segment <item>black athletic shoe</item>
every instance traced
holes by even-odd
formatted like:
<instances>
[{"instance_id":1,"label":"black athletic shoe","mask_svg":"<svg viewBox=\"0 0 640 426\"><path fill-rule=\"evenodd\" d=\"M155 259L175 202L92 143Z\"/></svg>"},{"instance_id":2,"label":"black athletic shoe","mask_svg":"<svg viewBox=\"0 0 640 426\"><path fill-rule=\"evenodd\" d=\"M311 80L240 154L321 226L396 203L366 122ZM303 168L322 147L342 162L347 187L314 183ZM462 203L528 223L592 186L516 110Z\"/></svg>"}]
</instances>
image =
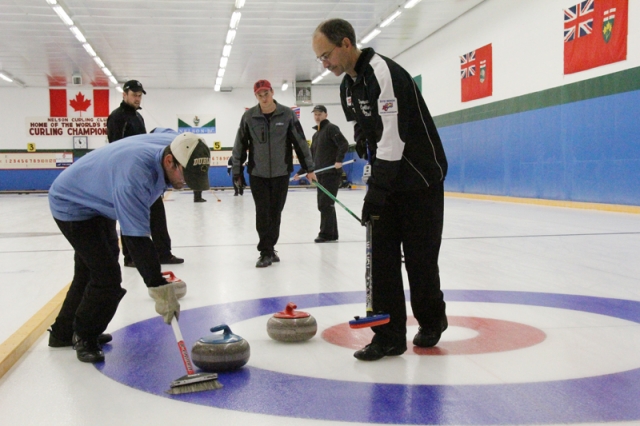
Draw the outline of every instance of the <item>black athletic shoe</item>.
<instances>
[{"instance_id":1,"label":"black athletic shoe","mask_svg":"<svg viewBox=\"0 0 640 426\"><path fill-rule=\"evenodd\" d=\"M334 242L338 240L337 238L332 239L328 238L323 238L325 237L318 236L314 241L315 243L319 243Z\"/></svg>"},{"instance_id":2,"label":"black athletic shoe","mask_svg":"<svg viewBox=\"0 0 640 426\"><path fill-rule=\"evenodd\" d=\"M378 360L386 356L396 356L401 355L407 350L406 344L394 346L383 346L377 343L373 342L366 346L362 349L355 352L353 356L359 360L366 361L373 361Z\"/></svg>"},{"instance_id":3,"label":"black athletic shoe","mask_svg":"<svg viewBox=\"0 0 640 426\"><path fill-rule=\"evenodd\" d=\"M198 203L207 202L207 200L203 198L198 198L200 199L194 199L194 203Z\"/></svg>"},{"instance_id":4,"label":"black athletic shoe","mask_svg":"<svg viewBox=\"0 0 640 426\"><path fill-rule=\"evenodd\" d=\"M269 267L272 263L272 259L270 254L265 252L266 253L261 253L261 254L255 266L258 268Z\"/></svg>"},{"instance_id":5,"label":"black athletic shoe","mask_svg":"<svg viewBox=\"0 0 640 426\"><path fill-rule=\"evenodd\" d=\"M270 254L271 260L273 263L278 262L280 262L280 259L278 255L277 256L277 251L273 250L272 250Z\"/></svg>"},{"instance_id":6,"label":"black athletic shoe","mask_svg":"<svg viewBox=\"0 0 640 426\"><path fill-rule=\"evenodd\" d=\"M163 264L180 264L184 263L184 259L176 257L175 255L171 255L170 257L162 259L160 259L160 263Z\"/></svg>"},{"instance_id":7,"label":"black athletic shoe","mask_svg":"<svg viewBox=\"0 0 640 426\"><path fill-rule=\"evenodd\" d=\"M448 326L448 322L446 316L441 320L440 329L438 330L427 330L419 326L419 331L415 336L413 340L413 344L418 347L427 348L435 346L439 341L441 337L442 332L446 330Z\"/></svg>"},{"instance_id":8,"label":"black athletic shoe","mask_svg":"<svg viewBox=\"0 0 640 426\"><path fill-rule=\"evenodd\" d=\"M74 333L74 335L72 339L74 343L73 347L76 351L77 357L81 362L94 363L100 362L104 361L104 352L102 351L97 339L82 339Z\"/></svg>"},{"instance_id":9,"label":"black athletic shoe","mask_svg":"<svg viewBox=\"0 0 640 426\"><path fill-rule=\"evenodd\" d=\"M133 260L129 260L125 259L124 262L124 266L126 267L130 267L135 268L136 266Z\"/></svg>"},{"instance_id":10,"label":"black athletic shoe","mask_svg":"<svg viewBox=\"0 0 640 426\"><path fill-rule=\"evenodd\" d=\"M49 342L47 346L57 348L65 347L69 347L73 346L72 339L64 340L65 339L60 339L53 334L52 329L47 329L50 333ZM101 346L106 344L112 341L112 334L104 333L98 336L98 342Z\"/></svg>"}]
</instances>

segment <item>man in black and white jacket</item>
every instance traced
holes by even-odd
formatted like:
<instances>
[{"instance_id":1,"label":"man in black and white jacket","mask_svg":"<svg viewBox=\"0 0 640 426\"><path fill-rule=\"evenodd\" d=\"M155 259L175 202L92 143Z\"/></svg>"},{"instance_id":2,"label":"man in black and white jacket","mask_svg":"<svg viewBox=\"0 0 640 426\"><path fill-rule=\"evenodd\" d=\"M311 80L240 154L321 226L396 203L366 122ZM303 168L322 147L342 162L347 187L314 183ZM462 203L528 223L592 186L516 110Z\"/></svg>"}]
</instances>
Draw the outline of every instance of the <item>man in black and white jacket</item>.
<instances>
[{"instance_id":1,"label":"man in black and white jacket","mask_svg":"<svg viewBox=\"0 0 640 426\"><path fill-rule=\"evenodd\" d=\"M404 252L409 281L413 314L421 326L413 341L415 346L428 347L436 345L447 326L444 300L440 287L438 259L442 236L444 195L443 185L447 170L447 161L439 135L421 93L409 73L396 63L368 48L361 50L356 46L355 31L349 22L341 19L331 19L320 24L313 35L313 49L319 62L338 77L345 73L340 89L341 101L347 120L354 123L354 135L358 154L369 159L372 168L362 212L363 225L372 222L372 261L373 309L390 315L390 323L372 328L375 334L371 344L353 354L357 359L369 361L392 355L400 355L406 351L406 312L401 270L401 247Z\"/></svg>"}]
</instances>

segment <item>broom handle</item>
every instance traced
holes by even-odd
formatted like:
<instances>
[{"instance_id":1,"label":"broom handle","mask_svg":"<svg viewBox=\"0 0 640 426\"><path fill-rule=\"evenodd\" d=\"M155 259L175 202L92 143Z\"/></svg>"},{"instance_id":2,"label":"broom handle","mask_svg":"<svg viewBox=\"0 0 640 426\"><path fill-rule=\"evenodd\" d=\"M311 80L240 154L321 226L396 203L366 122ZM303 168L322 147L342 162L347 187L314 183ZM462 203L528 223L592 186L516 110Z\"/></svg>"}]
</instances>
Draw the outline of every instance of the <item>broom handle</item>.
<instances>
[{"instance_id":1,"label":"broom handle","mask_svg":"<svg viewBox=\"0 0 640 426\"><path fill-rule=\"evenodd\" d=\"M191 375L195 374L186 346L184 342L182 334L177 321L176 317L174 316L171 321L171 324L180 352L188 375Z\"/></svg>"},{"instance_id":2,"label":"broom handle","mask_svg":"<svg viewBox=\"0 0 640 426\"><path fill-rule=\"evenodd\" d=\"M336 168L335 167L335 163L334 165L328 166L315 171L316 174L325 171ZM342 166L355 162L356 161L352 159L342 163ZM299 177L303 177L307 175L307 173L303 173L305 174L299 175ZM290 181L294 180L293 176L291 179L290 177Z\"/></svg>"},{"instance_id":3,"label":"broom handle","mask_svg":"<svg viewBox=\"0 0 640 426\"><path fill-rule=\"evenodd\" d=\"M352 216L359 222L361 222L361 219L350 210L332 194L317 181L312 181L311 183L317 187L322 191L331 199L342 207Z\"/></svg>"}]
</instances>

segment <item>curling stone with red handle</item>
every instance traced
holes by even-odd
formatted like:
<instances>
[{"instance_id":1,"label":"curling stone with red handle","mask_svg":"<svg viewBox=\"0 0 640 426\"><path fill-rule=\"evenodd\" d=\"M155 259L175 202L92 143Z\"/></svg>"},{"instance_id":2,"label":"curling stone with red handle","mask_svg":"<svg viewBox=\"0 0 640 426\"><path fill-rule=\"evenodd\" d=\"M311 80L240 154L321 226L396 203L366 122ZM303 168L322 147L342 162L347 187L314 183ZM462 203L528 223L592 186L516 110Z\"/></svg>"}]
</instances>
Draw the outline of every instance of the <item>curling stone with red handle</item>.
<instances>
[{"instance_id":1,"label":"curling stone with red handle","mask_svg":"<svg viewBox=\"0 0 640 426\"><path fill-rule=\"evenodd\" d=\"M307 312L295 311L297 307L294 303L289 302L284 310L275 314L268 320L267 327L268 334L272 339L284 342L299 342L311 339L317 333L317 324L315 318Z\"/></svg>"},{"instance_id":2,"label":"curling stone with red handle","mask_svg":"<svg viewBox=\"0 0 640 426\"><path fill-rule=\"evenodd\" d=\"M216 333L222 331L222 334L215 334L201 338L196 342L192 348L192 360L195 365L204 371L211 372L217 372L237 369L243 366L248 362L250 355L250 345L245 339L231 332L230 328L225 323L210 329L211 332Z\"/></svg>"}]
</instances>

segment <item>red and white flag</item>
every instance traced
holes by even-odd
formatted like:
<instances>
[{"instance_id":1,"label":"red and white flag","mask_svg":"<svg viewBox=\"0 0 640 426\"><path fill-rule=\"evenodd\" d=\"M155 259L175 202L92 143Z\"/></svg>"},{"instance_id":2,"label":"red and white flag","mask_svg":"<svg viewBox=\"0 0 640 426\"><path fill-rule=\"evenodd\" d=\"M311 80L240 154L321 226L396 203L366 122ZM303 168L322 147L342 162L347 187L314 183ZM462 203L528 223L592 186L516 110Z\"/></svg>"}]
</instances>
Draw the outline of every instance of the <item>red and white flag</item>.
<instances>
[{"instance_id":1,"label":"red and white flag","mask_svg":"<svg viewBox=\"0 0 640 426\"><path fill-rule=\"evenodd\" d=\"M109 109L109 90L101 89L86 90L80 89L66 90L68 89L50 89L50 117L71 117L76 116L83 117L108 117L110 112Z\"/></svg>"},{"instance_id":2,"label":"red and white flag","mask_svg":"<svg viewBox=\"0 0 640 426\"><path fill-rule=\"evenodd\" d=\"M461 56L460 57L461 71L460 69L461 85L461 101L465 102L482 98L487 97L492 95L492 44L487 45Z\"/></svg>"},{"instance_id":3,"label":"red and white flag","mask_svg":"<svg viewBox=\"0 0 640 426\"><path fill-rule=\"evenodd\" d=\"M628 11L628 0L585 0L576 5L564 10L564 75L574 73L627 59Z\"/></svg>"}]
</instances>

